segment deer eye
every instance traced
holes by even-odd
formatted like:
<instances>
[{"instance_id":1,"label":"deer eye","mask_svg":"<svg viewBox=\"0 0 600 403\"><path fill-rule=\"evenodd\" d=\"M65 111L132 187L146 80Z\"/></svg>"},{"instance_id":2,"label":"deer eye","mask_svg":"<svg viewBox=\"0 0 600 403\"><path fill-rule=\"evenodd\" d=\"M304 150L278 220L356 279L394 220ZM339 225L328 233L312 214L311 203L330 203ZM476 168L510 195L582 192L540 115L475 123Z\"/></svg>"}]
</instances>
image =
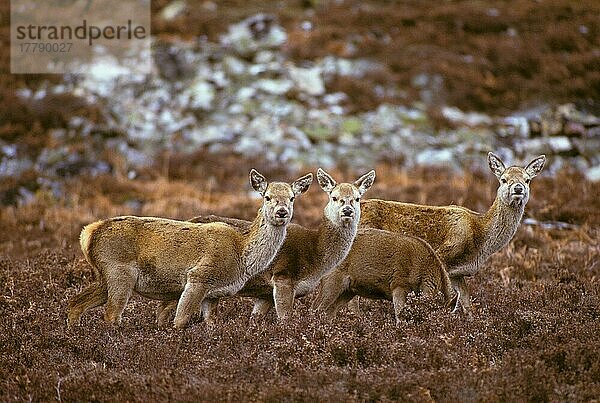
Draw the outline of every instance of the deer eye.
<instances>
[{"instance_id":1,"label":"deer eye","mask_svg":"<svg viewBox=\"0 0 600 403\"><path fill-rule=\"evenodd\" d=\"M332 197L332 200L335 202L339 201L338 200L338 198L336 197Z\"/></svg>"},{"instance_id":2,"label":"deer eye","mask_svg":"<svg viewBox=\"0 0 600 403\"><path fill-rule=\"evenodd\" d=\"M291 197L290 200L290 202L293 202L295 199L295 197Z\"/></svg>"},{"instance_id":3,"label":"deer eye","mask_svg":"<svg viewBox=\"0 0 600 403\"><path fill-rule=\"evenodd\" d=\"M272 200L271 199L271 197L269 196L265 196L265 200L268 201Z\"/></svg>"},{"instance_id":4,"label":"deer eye","mask_svg":"<svg viewBox=\"0 0 600 403\"><path fill-rule=\"evenodd\" d=\"M360 201L360 198L356 198L355 201L357 203L361 202Z\"/></svg>"},{"instance_id":5,"label":"deer eye","mask_svg":"<svg viewBox=\"0 0 600 403\"><path fill-rule=\"evenodd\" d=\"M525 182L527 184L529 184L531 180L532 179L526 179Z\"/></svg>"},{"instance_id":6,"label":"deer eye","mask_svg":"<svg viewBox=\"0 0 600 403\"><path fill-rule=\"evenodd\" d=\"M502 178L501 181L501 183L506 184L507 182L508 181L504 178Z\"/></svg>"}]
</instances>

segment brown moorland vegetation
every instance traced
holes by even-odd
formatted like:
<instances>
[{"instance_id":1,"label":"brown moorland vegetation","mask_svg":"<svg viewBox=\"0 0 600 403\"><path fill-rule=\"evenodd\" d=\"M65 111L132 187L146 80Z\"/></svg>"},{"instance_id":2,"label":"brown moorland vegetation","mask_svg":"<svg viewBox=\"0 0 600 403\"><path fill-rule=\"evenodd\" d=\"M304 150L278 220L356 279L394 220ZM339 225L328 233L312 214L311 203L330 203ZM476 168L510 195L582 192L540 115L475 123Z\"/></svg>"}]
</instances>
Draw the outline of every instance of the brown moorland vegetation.
<instances>
[{"instance_id":1,"label":"brown moorland vegetation","mask_svg":"<svg viewBox=\"0 0 600 403\"><path fill-rule=\"evenodd\" d=\"M184 219L198 214L213 213L250 218L258 205L246 183L246 170L252 162L237 162L236 169L222 173L213 167L172 163L172 174L165 178L155 174L133 181L105 177L73 179L66 184L68 196L60 200L39 192L30 204L0 209L0 287L0 400L60 401L249 400L351 401L380 400L448 401L547 400L591 401L600 397L600 200L597 186L585 181L579 174L563 171L555 178L544 176L535 179L525 216L544 221L560 220L573 224L573 228L562 230L522 225L511 244L488 261L482 271L468 281L475 301L475 318L471 321L443 310L441 300L411 296L400 327L395 327L390 302L364 301L364 316L358 317L344 311L331 323L309 311L309 299L299 302L289 323L279 325L272 314L263 322L249 323L250 302L234 298L223 302L211 329L196 318L187 330L157 329L154 316L156 302L134 296L127 307L121 327L111 327L103 322L99 308L82 317L82 326L68 332L65 315L67 300L94 279L78 247L77 238L82 225L96 219L121 214L157 215ZM377 167L378 178L370 196L436 204L457 203L482 211L492 202L496 182L490 173L474 173L458 176L439 170L408 172L386 165ZM326 196L315 188L298 201L294 221L310 226L317 222ZM355 177L355 172L335 172L336 177ZM266 169L267 174L278 176L278 172ZM179 175L189 175L184 182Z\"/></svg>"}]
</instances>

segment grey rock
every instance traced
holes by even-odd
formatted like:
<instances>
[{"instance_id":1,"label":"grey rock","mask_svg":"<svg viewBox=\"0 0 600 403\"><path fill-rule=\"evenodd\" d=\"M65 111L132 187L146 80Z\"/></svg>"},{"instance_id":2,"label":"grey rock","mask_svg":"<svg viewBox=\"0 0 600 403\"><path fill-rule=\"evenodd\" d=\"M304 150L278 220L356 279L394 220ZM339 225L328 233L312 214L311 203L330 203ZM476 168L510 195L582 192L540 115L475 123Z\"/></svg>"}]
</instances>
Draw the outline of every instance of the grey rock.
<instances>
[{"instance_id":1,"label":"grey rock","mask_svg":"<svg viewBox=\"0 0 600 403\"><path fill-rule=\"evenodd\" d=\"M386 104L381 104L377 109L373 115L369 116L371 122L371 126L374 132L379 134L383 134L387 132L392 132L396 130L402 126L403 122L397 112L396 108L390 105Z\"/></svg>"},{"instance_id":2,"label":"grey rock","mask_svg":"<svg viewBox=\"0 0 600 403\"><path fill-rule=\"evenodd\" d=\"M383 69L381 64L368 60L354 60L343 58L339 58L332 56L326 56L317 64L320 66L322 73L326 78L334 75L345 76L349 76L358 78L363 77L365 73Z\"/></svg>"},{"instance_id":3,"label":"grey rock","mask_svg":"<svg viewBox=\"0 0 600 403\"><path fill-rule=\"evenodd\" d=\"M267 99L262 102L260 106L260 110L265 113L277 117L282 118L288 116L294 112L294 105L290 103L282 101L278 99Z\"/></svg>"},{"instance_id":4,"label":"grey rock","mask_svg":"<svg viewBox=\"0 0 600 403\"><path fill-rule=\"evenodd\" d=\"M16 177L24 172L33 168L34 164L30 159L26 158L20 158L3 156L0 161L0 177Z\"/></svg>"},{"instance_id":5,"label":"grey rock","mask_svg":"<svg viewBox=\"0 0 600 403\"><path fill-rule=\"evenodd\" d=\"M584 172L588 170L593 164L590 164L590 163L586 158L581 156L577 156L577 157L567 159L570 166L570 167L575 169L579 171L580 172ZM598 160L597 163L600 163L600 160ZM551 157L555 159L555 156ZM556 158L560 158L562 157L558 157Z\"/></svg>"},{"instance_id":6,"label":"grey rock","mask_svg":"<svg viewBox=\"0 0 600 403\"><path fill-rule=\"evenodd\" d=\"M164 20L168 21L172 20L183 13L187 7L186 1L182 0L176 0L163 7L159 13L159 17Z\"/></svg>"},{"instance_id":7,"label":"grey rock","mask_svg":"<svg viewBox=\"0 0 600 403\"><path fill-rule=\"evenodd\" d=\"M327 76L332 76L336 75L345 76L352 74L352 62L347 59L339 59L332 56L327 56L321 60L320 65L322 69L323 74Z\"/></svg>"},{"instance_id":8,"label":"grey rock","mask_svg":"<svg viewBox=\"0 0 600 403\"><path fill-rule=\"evenodd\" d=\"M265 64L251 64L248 69L248 73L253 76L256 76L262 73L264 73L268 71L268 66Z\"/></svg>"},{"instance_id":9,"label":"grey rock","mask_svg":"<svg viewBox=\"0 0 600 403\"><path fill-rule=\"evenodd\" d=\"M223 60L222 64L225 71L230 75L237 76L241 76L247 72L247 66L245 62L236 57L232 55L226 55Z\"/></svg>"},{"instance_id":10,"label":"grey rock","mask_svg":"<svg viewBox=\"0 0 600 403\"><path fill-rule=\"evenodd\" d=\"M590 181L595 182L599 182L600 180L600 165L597 165L593 167L588 169L585 173L586 178Z\"/></svg>"},{"instance_id":11,"label":"grey rock","mask_svg":"<svg viewBox=\"0 0 600 403\"><path fill-rule=\"evenodd\" d=\"M305 151L309 151L313 145L307 135L303 131L298 128L294 126L290 126L286 128L286 133L291 137L295 139L299 145L300 148Z\"/></svg>"},{"instance_id":12,"label":"grey rock","mask_svg":"<svg viewBox=\"0 0 600 403\"><path fill-rule=\"evenodd\" d=\"M28 189L24 187L19 187L18 192L18 205L23 206L23 205L27 205L31 203L35 200L35 193Z\"/></svg>"},{"instance_id":13,"label":"grey rock","mask_svg":"<svg viewBox=\"0 0 600 403\"><path fill-rule=\"evenodd\" d=\"M315 96L323 95L325 92L325 88L322 76L322 69L318 66L310 68L300 68L293 65L288 65L288 72L296 87L301 91L305 92L310 95Z\"/></svg>"},{"instance_id":14,"label":"grey rock","mask_svg":"<svg viewBox=\"0 0 600 403\"><path fill-rule=\"evenodd\" d=\"M215 98L215 91L212 85L202 79L198 79L193 82L189 88L184 94L189 97L188 106L193 109L197 109L210 110L213 106L213 102Z\"/></svg>"},{"instance_id":15,"label":"grey rock","mask_svg":"<svg viewBox=\"0 0 600 403\"><path fill-rule=\"evenodd\" d=\"M515 161L515 157L514 153L512 149L507 147L499 147L495 149L494 148L493 152L500 157L502 161ZM488 150L491 151L493 150Z\"/></svg>"},{"instance_id":16,"label":"grey rock","mask_svg":"<svg viewBox=\"0 0 600 403\"><path fill-rule=\"evenodd\" d=\"M118 149L121 154L124 157L128 167L138 168L142 168L151 166L154 160L155 154L158 150L154 150L150 149L145 151L140 150L130 146L127 143L121 142L118 145Z\"/></svg>"},{"instance_id":17,"label":"grey rock","mask_svg":"<svg viewBox=\"0 0 600 403\"><path fill-rule=\"evenodd\" d=\"M419 88L423 88L424 87L428 84L430 79L429 75L424 73L420 73L413 77L411 81L412 86Z\"/></svg>"},{"instance_id":18,"label":"grey rock","mask_svg":"<svg viewBox=\"0 0 600 403\"><path fill-rule=\"evenodd\" d=\"M323 101L325 104L332 105L336 105L347 100L349 98L348 97L345 93L341 92L334 92L336 93L326 94L323 97Z\"/></svg>"},{"instance_id":19,"label":"grey rock","mask_svg":"<svg viewBox=\"0 0 600 403\"><path fill-rule=\"evenodd\" d=\"M585 137L592 138L600 138L600 126L594 126L596 127L591 127L587 129L586 130L584 134L585 134Z\"/></svg>"},{"instance_id":20,"label":"grey rock","mask_svg":"<svg viewBox=\"0 0 600 403\"><path fill-rule=\"evenodd\" d=\"M600 136L595 138L575 138L571 139L571 140L577 149L580 154L590 157L594 155L600 155Z\"/></svg>"},{"instance_id":21,"label":"grey rock","mask_svg":"<svg viewBox=\"0 0 600 403\"><path fill-rule=\"evenodd\" d=\"M259 50L276 48L282 45L287 39L287 35L283 28L277 24L275 16L264 14L257 14L229 27L228 33L221 37L221 42L224 46L233 48L238 53L243 56L255 53Z\"/></svg>"},{"instance_id":22,"label":"grey rock","mask_svg":"<svg viewBox=\"0 0 600 403\"><path fill-rule=\"evenodd\" d=\"M236 103L234 103L229 106L227 110L229 114L235 115L240 114L242 114L244 111L244 106L240 104Z\"/></svg>"},{"instance_id":23,"label":"grey rock","mask_svg":"<svg viewBox=\"0 0 600 403\"><path fill-rule=\"evenodd\" d=\"M225 72L221 71L212 71L212 73L210 76L210 80L214 85L217 89L222 89L230 85L230 80L226 77Z\"/></svg>"},{"instance_id":24,"label":"grey rock","mask_svg":"<svg viewBox=\"0 0 600 403\"><path fill-rule=\"evenodd\" d=\"M551 137L546 140L550 149L556 153L566 152L572 150L572 145L568 137L561 136L559 137Z\"/></svg>"},{"instance_id":25,"label":"grey rock","mask_svg":"<svg viewBox=\"0 0 600 403\"><path fill-rule=\"evenodd\" d=\"M555 115L569 122L575 122L580 123L586 126L600 125L600 118L590 114L585 113L581 111L577 110L576 106L572 103L568 103L556 107Z\"/></svg>"},{"instance_id":26,"label":"grey rock","mask_svg":"<svg viewBox=\"0 0 600 403\"><path fill-rule=\"evenodd\" d=\"M275 95L282 95L289 91L293 87L293 83L289 80L283 79L260 79L254 83L254 87L267 93Z\"/></svg>"},{"instance_id":27,"label":"grey rock","mask_svg":"<svg viewBox=\"0 0 600 403\"><path fill-rule=\"evenodd\" d=\"M453 153L451 149L427 149L417 154L415 160L416 164L420 165L429 166L454 166L455 162Z\"/></svg>"},{"instance_id":28,"label":"grey rock","mask_svg":"<svg viewBox=\"0 0 600 403\"><path fill-rule=\"evenodd\" d=\"M551 152L546 141L542 138L534 138L532 139L528 139L516 141L513 145L514 149L518 155L525 155L529 153L534 154L546 154Z\"/></svg>"},{"instance_id":29,"label":"grey rock","mask_svg":"<svg viewBox=\"0 0 600 403\"><path fill-rule=\"evenodd\" d=\"M247 100L251 98L255 95L257 91L256 88L248 87L241 87L237 92L236 97L237 101L242 102Z\"/></svg>"},{"instance_id":30,"label":"grey rock","mask_svg":"<svg viewBox=\"0 0 600 403\"><path fill-rule=\"evenodd\" d=\"M214 126L210 125L195 129L189 132L186 137L190 139L195 145L203 145L218 142L230 142L233 138L233 133L229 131L224 127Z\"/></svg>"},{"instance_id":31,"label":"grey rock","mask_svg":"<svg viewBox=\"0 0 600 403\"><path fill-rule=\"evenodd\" d=\"M472 112L466 113L457 108L453 107L444 106L441 111L443 116L450 121L454 123L461 124L473 127L480 126L486 126L492 124L492 118L484 114Z\"/></svg>"},{"instance_id":32,"label":"grey rock","mask_svg":"<svg viewBox=\"0 0 600 403\"><path fill-rule=\"evenodd\" d=\"M5 157L13 159L17 157L17 145L15 144L5 144L0 147L0 151Z\"/></svg>"},{"instance_id":33,"label":"grey rock","mask_svg":"<svg viewBox=\"0 0 600 403\"><path fill-rule=\"evenodd\" d=\"M524 138L528 137L531 131L530 122L525 116L509 116L500 120L498 129L498 133L503 136L516 136Z\"/></svg>"},{"instance_id":34,"label":"grey rock","mask_svg":"<svg viewBox=\"0 0 600 403\"><path fill-rule=\"evenodd\" d=\"M346 110L342 107L338 105L331 105L328 107L328 111L335 115L342 115L344 114Z\"/></svg>"},{"instance_id":35,"label":"grey rock","mask_svg":"<svg viewBox=\"0 0 600 403\"><path fill-rule=\"evenodd\" d=\"M255 56L254 57L254 62L258 64L266 64L272 62L276 60L276 56L274 52L267 50L262 50L258 52L257 52Z\"/></svg>"},{"instance_id":36,"label":"grey rock","mask_svg":"<svg viewBox=\"0 0 600 403\"><path fill-rule=\"evenodd\" d=\"M572 122L567 122L564 126L564 133L569 136L580 136L578 137L584 136L586 131L585 127L582 123L576 122L574 122L570 121Z\"/></svg>"}]
</instances>

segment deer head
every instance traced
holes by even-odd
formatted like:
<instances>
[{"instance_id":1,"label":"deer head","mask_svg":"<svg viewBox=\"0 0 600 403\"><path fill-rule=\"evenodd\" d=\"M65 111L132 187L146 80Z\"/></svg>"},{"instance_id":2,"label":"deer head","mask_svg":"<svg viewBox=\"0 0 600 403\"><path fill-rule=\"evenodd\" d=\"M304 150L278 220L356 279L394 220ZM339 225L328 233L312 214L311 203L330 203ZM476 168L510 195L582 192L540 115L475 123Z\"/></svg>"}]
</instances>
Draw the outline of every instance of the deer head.
<instances>
[{"instance_id":1,"label":"deer head","mask_svg":"<svg viewBox=\"0 0 600 403\"><path fill-rule=\"evenodd\" d=\"M275 182L269 183L264 176L254 169L252 169L249 176L251 185L263 198L263 203L261 209L263 216L267 222L274 226L280 226L287 225L291 220L293 213L293 208L295 197L307 191L311 184L313 179L312 173L306 174L290 184L283 182Z\"/></svg>"},{"instance_id":2,"label":"deer head","mask_svg":"<svg viewBox=\"0 0 600 403\"><path fill-rule=\"evenodd\" d=\"M320 186L329 196L329 201L325 208L325 215L329 220L335 224L340 224L344 226L357 225L360 219L360 200L362 196L373 184L375 177L375 171L373 170L364 175L352 184L348 183L343 183L339 184L326 172L320 167L317 172L317 178Z\"/></svg>"},{"instance_id":3,"label":"deer head","mask_svg":"<svg viewBox=\"0 0 600 403\"><path fill-rule=\"evenodd\" d=\"M490 152L488 156L489 167L498 179L500 183L497 193L498 197L507 205L520 207L525 205L529 201L530 189L529 187L531 179L538 175L542 170L546 161L546 157L541 155L532 160L525 168L514 166L507 168L498 156Z\"/></svg>"}]
</instances>

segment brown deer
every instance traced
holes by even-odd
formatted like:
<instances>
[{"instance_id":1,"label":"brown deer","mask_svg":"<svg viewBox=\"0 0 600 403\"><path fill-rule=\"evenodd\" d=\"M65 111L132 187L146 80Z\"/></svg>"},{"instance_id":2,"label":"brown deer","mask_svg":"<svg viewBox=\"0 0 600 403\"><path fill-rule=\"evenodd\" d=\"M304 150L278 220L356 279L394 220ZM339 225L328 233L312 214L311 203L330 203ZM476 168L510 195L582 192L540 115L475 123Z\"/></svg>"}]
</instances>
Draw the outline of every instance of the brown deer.
<instances>
[{"instance_id":1,"label":"brown deer","mask_svg":"<svg viewBox=\"0 0 600 403\"><path fill-rule=\"evenodd\" d=\"M542 171L546 160L544 155L536 157L524 168L513 166L507 168L498 156L490 152L488 156L489 167L499 180L497 195L490 209L486 213L481 214L459 206L450 206L438 207L374 199L363 201L361 226L375 228L417 236L424 239L431 245L445 265L453 286L459 293L460 297L455 307L456 313L461 305L464 312L471 316L470 307L470 297L466 284L465 277L476 273L489 256L506 246L516 233L530 195L529 182Z\"/></svg>"},{"instance_id":2,"label":"brown deer","mask_svg":"<svg viewBox=\"0 0 600 403\"><path fill-rule=\"evenodd\" d=\"M443 293L446 306L452 306L456 295L451 286L450 280L443 264L429 244L420 238L372 228L360 228L348 256L340 265L322 278L317 296L313 302L313 308L319 311L325 311L329 317L334 316L339 308L348 302L356 295L373 299L385 299L393 301L396 323L400 325L400 314L405 304L408 293L412 291L433 295L439 290Z\"/></svg>"},{"instance_id":3,"label":"brown deer","mask_svg":"<svg viewBox=\"0 0 600 403\"><path fill-rule=\"evenodd\" d=\"M313 291L319 283L321 277L338 265L346 256L353 242L360 218L360 201L362 196L373 184L375 177L375 171L371 171L361 177L354 183L338 183L324 170L318 169L317 178L319 184L329 197L318 229L309 229L296 224L289 225L286 239L278 255L267 270L247 282L245 286L238 292L239 296L253 297L256 301L251 315L255 318L262 317L275 305L278 318L285 319L292 313L294 298L304 296ZM243 232L247 230L248 222L227 217L205 216L192 219L197 222L207 222L222 221L236 226ZM205 320L209 320L212 312L216 306L217 301L213 299L203 306L203 313Z\"/></svg>"},{"instance_id":4,"label":"brown deer","mask_svg":"<svg viewBox=\"0 0 600 403\"><path fill-rule=\"evenodd\" d=\"M168 304L174 300L178 300L174 322L175 327L180 328L186 326L192 316L200 307L204 299L234 294L242 288L247 280L266 269L280 248L286 236L286 228L292 218L294 198L307 190L312 182L312 174L307 174L291 184L280 182L268 183L264 176L253 169L250 173L250 181L254 189L262 195L262 205L247 232L243 234L232 226L222 223L201 224L151 217L122 216L95 222L85 227L81 232L80 241L83 253L94 269L97 281L69 301L68 325L78 324L81 316L86 310L105 304L105 319L112 323L120 323L122 313L133 291L148 298L161 300Z\"/></svg>"}]
</instances>

